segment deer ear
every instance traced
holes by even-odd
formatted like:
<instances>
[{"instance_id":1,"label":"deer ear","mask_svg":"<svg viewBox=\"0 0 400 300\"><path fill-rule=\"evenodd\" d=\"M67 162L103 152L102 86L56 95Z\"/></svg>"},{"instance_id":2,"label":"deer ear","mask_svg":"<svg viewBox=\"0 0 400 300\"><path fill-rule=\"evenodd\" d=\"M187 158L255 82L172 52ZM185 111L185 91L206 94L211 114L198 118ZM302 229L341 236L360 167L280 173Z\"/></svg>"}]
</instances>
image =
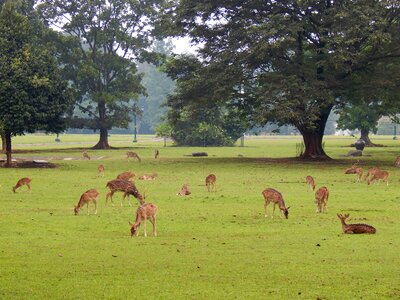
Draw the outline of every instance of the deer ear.
<instances>
[{"instance_id":1,"label":"deer ear","mask_svg":"<svg viewBox=\"0 0 400 300\"><path fill-rule=\"evenodd\" d=\"M131 226L133 226L133 223L130 222L132 221L128 221Z\"/></svg>"},{"instance_id":2,"label":"deer ear","mask_svg":"<svg viewBox=\"0 0 400 300\"><path fill-rule=\"evenodd\" d=\"M291 206L290 206L286 208L288 209L286 210L289 210Z\"/></svg>"},{"instance_id":3,"label":"deer ear","mask_svg":"<svg viewBox=\"0 0 400 300\"><path fill-rule=\"evenodd\" d=\"M348 218L349 216L349 214L345 214L345 217Z\"/></svg>"}]
</instances>

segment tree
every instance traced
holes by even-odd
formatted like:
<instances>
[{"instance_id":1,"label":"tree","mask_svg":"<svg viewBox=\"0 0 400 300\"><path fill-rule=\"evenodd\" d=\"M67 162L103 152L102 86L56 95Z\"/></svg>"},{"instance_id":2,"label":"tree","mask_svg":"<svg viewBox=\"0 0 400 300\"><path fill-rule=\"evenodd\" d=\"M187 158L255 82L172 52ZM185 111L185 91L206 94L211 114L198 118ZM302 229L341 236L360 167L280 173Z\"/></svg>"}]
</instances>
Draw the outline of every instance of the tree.
<instances>
[{"instance_id":1,"label":"tree","mask_svg":"<svg viewBox=\"0 0 400 300\"><path fill-rule=\"evenodd\" d=\"M79 126L100 131L100 141L93 147L99 149L105 149L110 147L108 141L108 132L113 126L124 128L128 127L130 108L129 101L146 92L141 83L142 75L137 73L136 61L146 59L154 59L154 55L146 51L152 41L151 37L152 25L156 17L161 0L137 1L114 0L116 1L100 0L89 1L85 0L49 0L39 6L45 20L54 26L58 27L65 36L65 40L62 44L65 72L75 88L80 110L86 114L87 118L83 119L77 119Z\"/></svg>"},{"instance_id":2,"label":"tree","mask_svg":"<svg viewBox=\"0 0 400 300\"><path fill-rule=\"evenodd\" d=\"M62 131L65 127L64 113L67 111L70 101L67 82L62 80L57 63L52 54L52 48L40 42L46 30L19 12L21 2L9 2L3 5L0 15L0 61L0 112L0 122L5 136L7 159L6 166L11 166L11 159L12 147L11 140L12 136L18 135L39 130L56 133Z\"/></svg>"},{"instance_id":3,"label":"tree","mask_svg":"<svg viewBox=\"0 0 400 300\"><path fill-rule=\"evenodd\" d=\"M200 77L208 76L207 82L217 88L208 100L216 104L231 99L242 99L248 106L253 107L254 118L262 125L269 121L282 125L287 124L294 125L303 136L305 148L302 158L328 158L322 146L324 130L329 114L335 105L349 102L348 91L352 89L354 81L361 84L358 88L373 88L388 86L392 77L385 76L385 80L361 83L357 79L363 74L376 74L377 69L391 64L400 57L399 36L399 6L393 1L377 1L351 0L302 1L293 0L271 1L231 1L227 0L205 1L187 0L172 4L166 11L163 26L169 35L189 35L194 43L201 44L199 52L204 69Z\"/></svg>"}]
</instances>

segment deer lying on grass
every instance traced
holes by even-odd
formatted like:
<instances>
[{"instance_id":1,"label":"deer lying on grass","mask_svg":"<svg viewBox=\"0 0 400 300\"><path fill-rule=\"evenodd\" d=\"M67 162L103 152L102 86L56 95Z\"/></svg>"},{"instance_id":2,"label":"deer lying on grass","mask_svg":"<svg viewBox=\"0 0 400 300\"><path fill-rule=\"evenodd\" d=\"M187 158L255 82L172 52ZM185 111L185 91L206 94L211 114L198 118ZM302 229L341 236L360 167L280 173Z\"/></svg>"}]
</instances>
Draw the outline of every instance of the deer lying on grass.
<instances>
[{"instance_id":1,"label":"deer lying on grass","mask_svg":"<svg viewBox=\"0 0 400 300\"><path fill-rule=\"evenodd\" d=\"M371 167L373 168L369 168L364 178L364 180L368 180L367 181L371 178L372 178L375 173L380 171L382 170L378 167Z\"/></svg>"},{"instance_id":2,"label":"deer lying on grass","mask_svg":"<svg viewBox=\"0 0 400 300\"><path fill-rule=\"evenodd\" d=\"M133 152L128 152L126 153L126 157L129 161L130 158L137 159L140 163L141 161L141 160L137 153Z\"/></svg>"},{"instance_id":3,"label":"deer lying on grass","mask_svg":"<svg viewBox=\"0 0 400 300\"><path fill-rule=\"evenodd\" d=\"M205 180L205 184L207 188L208 192L209 192L216 189L216 176L213 174L211 174L207 176Z\"/></svg>"},{"instance_id":4,"label":"deer lying on grass","mask_svg":"<svg viewBox=\"0 0 400 300\"><path fill-rule=\"evenodd\" d=\"M123 202L127 196L132 195L138 200L141 205L145 204L144 203L144 196L141 195L132 181L117 179L108 182L106 186L110 189L110 191L106 196L106 207L108 203L108 199L110 198L112 205L114 205L112 197L115 192L119 191L124 192L123 198L121 202L121 206L123 206ZM128 196L128 201L130 206L133 206L132 205L130 200Z\"/></svg>"},{"instance_id":5,"label":"deer lying on grass","mask_svg":"<svg viewBox=\"0 0 400 300\"><path fill-rule=\"evenodd\" d=\"M30 184L32 180L32 179L25 177L20 179L19 179L17 183L12 189L14 193L16 193L16 189L17 189L25 185L28 187L29 192L31 191L31 187Z\"/></svg>"},{"instance_id":6,"label":"deer lying on grass","mask_svg":"<svg viewBox=\"0 0 400 300\"><path fill-rule=\"evenodd\" d=\"M342 225L342 229L345 234L364 234L362 233L375 234L376 230L373 226L365 224L346 224L345 221L349 216L349 214L345 214L344 216L340 214L336 214L340 220Z\"/></svg>"},{"instance_id":7,"label":"deer lying on grass","mask_svg":"<svg viewBox=\"0 0 400 300\"><path fill-rule=\"evenodd\" d=\"M159 157L159 151L157 148L155 151L155 159L158 159Z\"/></svg>"},{"instance_id":8,"label":"deer lying on grass","mask_svg":"<svg viewBox=\"0 0 400 300\"><path fill-rule=\"evenodd\" d=\"M131 225L131 237L135 236L134 235L138 236L139 234L139 228L141 223L143 222L144 226L144 236L147 237L146 227L146 223L147 219L152 223L153 227L153 236L157 236L156 227L156 217L158 210L157 206L151 203L145 203L138 208L136 214L136 219L135 223L131 223L129 220L129 224Z\"/></svg>"},{"instance_id":9,"label":"deer lying on grass","mask_svg":"<svg viewBox=\"0 0 400 300\"><path fill-rule=\"evenodd\" d=\"M90 160L91 159L88 153L86 152L88 151L85 151L82 153L83 159L87 159Z\"/></svg>"},{"instance_id":10,"label":"deer lying on grass","mask_svg":"<svg viewBox=\"0 0 400 300\"><path fill-rule=\"evenodd\" d=\"M357 166L357 163L353 163L351 167L345 170L345 174L357 174L357 181L360 182L362 178L363 173L363 169L362 168Z\"/></svg>"},{"instance_id":11,"label":"deer lying on grass","mask_svg":"<svg viewBox=\"0 0 400 300\"><path fill-rule=\"evenodd\" d=\"M145 174L141 176L138 177L139 180L153 180L159 175L155 172L154 171L152 175Z\"/></svg>"},{"instance_id":12,"label":"deer lying on grass","mask_svg":"<svg viewBox=\"0 0 400 300\"><path fill-rule=\"evenodd\" d=\"M388 176L389 178L389 173L387 171L379 170L380 171L376 171L371 178L368 179L368 184L369 186L371 182L377 182L381 180L385 182L386 182L387 185L389 185Z\"/></svg>"},{"instance_id":13,"label":"deer lying on grass","mask_svg":"<svg viewBox=\"0 0 400 300\"><path fill-rule=\"evenodd\" d=\"M100 164L98 167L98 176L100 176L104 177L105 168L103 164Z\"/></svg>"},{"instance_id":14,"label":"deer lying on grass","mask_svg":"<svg viewBox=\"0 0 400 300\"><path fill-rule=\"evenodd\" d=\"M327 203L329 196L329 190L324 186L320 188L319 188L315 194L315 200L317 208L316 212L320 213L324 211L327 211Z\"/></svg>"},{"instance_id":15,"label":"deer lying on grass","mask_svg":"<svg viewBox=\"0 0 400 300\"><path fill-rule=\"evenodd\" d=\"M191 194L191 192L190 192L187 184L184 184L181 189L177 194L178 195L182 196L186 196Z\"/></svg>"},{"instance_id":16,"label":"deer lying on grass","mask_svg":"<svg viewBox=\"0 0 400 300\"><path fill-rule=\"evenodd\" d=\"M285 216L286 219L288 219L288 211L290 207L286 208L284 200L281 193L276 190L272 188L266 188L262 193L265 201L264 205L265 213L265 217L267 217L267 207L270 202L273 202L274 205L273 208L272 218L274 218L275 206L278 205L280 210L280 218L281 216L281 212L283 212Z\"/></svg>"},{"instance_id":17,"label":"deer lying on grass","mask_svg":"<svg viewBox=\"0 0 400 300\"><path fill-rule=\"evenodd\" d=\"M133 181L135 176L136 176L135 173L128 171L129 172L124 172L118 175L116 179L128 180Z\"/></svg>"},{"instance_id":18,"label":"deer lying on grass","mask_svg":"<svg viewBox=\"0 0 400 300\"><path fill-rule=\"evenodd\" d=\"M95 210L94 214L97 214L97 202L99 194L97 190L95 189L90 189L82 194L78 203L74 208L74 211L75 215L79 215L78 214L83 205L86 204L87 206L87 215L89 215L89 203L92 202L93 202L95 206Z\"/></svg>"},{"instance_id":19,"label":"deer lying on grass","mask_svg":"<svg viewBox=\"0 0 400 300\"><path fill-rule=\"evenodd\" d=\"M310 188L310 190L314 191L316 186L316 185L315 181L313 177L309 175L310 176L306 176L306 183Z\"/></svg>"}]
</instances>

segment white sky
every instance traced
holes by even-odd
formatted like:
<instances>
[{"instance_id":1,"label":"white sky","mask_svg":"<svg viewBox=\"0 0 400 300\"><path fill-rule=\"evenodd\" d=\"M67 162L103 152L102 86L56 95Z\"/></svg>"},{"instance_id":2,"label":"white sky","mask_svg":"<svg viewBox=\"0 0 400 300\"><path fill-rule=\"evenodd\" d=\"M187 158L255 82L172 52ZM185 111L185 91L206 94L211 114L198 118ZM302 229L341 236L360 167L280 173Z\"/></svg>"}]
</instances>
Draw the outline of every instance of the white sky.
<instances>
[{"instance_id":1,"label":"white sky","mask_svg":"<svg viewBox=\"0 0 400 300\"><path fill-rule=\"evenodd\" d=\"M182 54L187 53L193 54L195 53L198 46L194 46L190 45L190 38L188 37L183 37L179 38L176 38L172 39L172 41L175 47L174 53L178 54Z\"/></svg>"}]
</instances>

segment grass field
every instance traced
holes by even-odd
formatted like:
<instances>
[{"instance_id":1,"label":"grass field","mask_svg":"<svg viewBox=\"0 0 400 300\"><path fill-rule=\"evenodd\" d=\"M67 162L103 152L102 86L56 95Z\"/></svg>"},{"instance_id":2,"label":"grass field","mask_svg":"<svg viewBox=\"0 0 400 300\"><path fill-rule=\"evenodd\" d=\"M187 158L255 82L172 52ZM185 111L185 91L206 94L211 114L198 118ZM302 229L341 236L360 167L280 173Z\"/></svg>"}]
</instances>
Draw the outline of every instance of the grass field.
<instances>
[{"instance_id":1,"label":"grass field","mask_svg":"<svg viewBox=\"0 0 400 300\"><path fill-rule=\"evenodd\" d=\"M400 299L400 200L399 187L400 171L393 167L394 158L400 153L400 144L389 137L375 137L375 141L388 147L366 149L359 165L366 168L378 165L390 172L390 185L380 184L369 186L364 182L356 184L354 175L343 175L354 159L340 156L352 148L346 147L355 139L332 137L325 138L325 150L335 160L323 163L303 163L287 158L294 156L299 137L256 137L246 140L245 147L208 148L162 147L164 142L148 136L139 136L139 143L133 144L131 136L112 135L109 142L120 149L105 151L89 151L92 161L81 160L82 148L88 148L96 143L97 135L62 135L60 143L54 143L54 136L30 135L13 139L17 158L31 157L49 159L59 167L55 169L0 169L0 299L142 299L253 299ZM131 238L128 221L134 221L137 205L120 207L121 192L114 196L115 206L105 207L106 182L121 172L130 170L139 175L156 171L160 177L153 181L135 181L139 191L146 193L146 201L158 205L158 238L151 237L151 223L147 227L149 237L144 238L142 229L139 237ZM264 218L262 190L272 186L281 191L290 210L289 219ZM331 190L327 213L315 214L314 194L308 190L304 181L305 175L313 175L319 186L325 185ZM90 188L99 189L101 199L97 215L86 215L86 206L77 217L72 210L81 194ZM343 235L337 213L350 213L350 223L369 223L378 229L376 235ZM20 177L32 177L32 192L28 193L25 188L13 195L11 188ZM203 180L210 172L217 175L217 192L207 193ZM175 195L183 183L188 183L193 195L183 198ZM127 162L124 157L126 151L136 151L142 158L142 162ZM209 157L197 158L184 156L195 151L208 151ZM97 177L97 166L101 163L106 167L105 178ZM160 160L154 160L153 155L156 148L160 149Z\"/></svg>"}]
</instances>

